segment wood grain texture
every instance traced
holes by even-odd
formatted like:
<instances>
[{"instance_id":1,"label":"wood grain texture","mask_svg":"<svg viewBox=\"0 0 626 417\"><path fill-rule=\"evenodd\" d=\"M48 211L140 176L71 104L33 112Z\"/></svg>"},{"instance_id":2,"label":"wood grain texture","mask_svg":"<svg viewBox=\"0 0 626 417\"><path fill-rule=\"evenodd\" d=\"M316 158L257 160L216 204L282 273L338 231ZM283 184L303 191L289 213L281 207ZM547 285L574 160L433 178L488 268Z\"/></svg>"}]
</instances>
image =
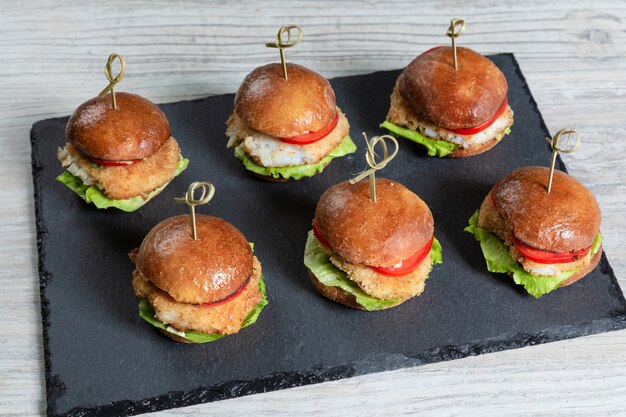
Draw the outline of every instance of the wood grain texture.
<instances>
[{"instance_id":1,"label":"wood grain texture","mask_svg":"<svg viewBox=\"0 0 626 417\"><path fill-rule=\"evenodd\" d=\"M234 91L251 68L277 59L277 52L262 47L283 23L297 23L305 29L304 43L286 53L289 60L311 67L329 77L405 67L412 57L436 43L447 43L443 34L451 17L464 17L469 27L459 42L483 53L514 52L551 131L573 126L584 138L580 151L563 157L571 172L594 192L602 206L605 249L623 288L626 284L626 182L622 173L626 166L626 3L620 0L576 1L567 0L506 2L489 0L471 2L449 1L323 1L207 2L195 1L113 1L1 2L0 20L0 115L0 314L0 416L40 415L45 409L41 330L29 138L30 125L40 119L65 115L105 86L102 68L110 51L122 53L128 61L126 77L119 88L146 96L155 102L166 102ZM225 401L155 414L159 416L190 415L477 415L622 415L626 393L626 330L551 344Z\"/></svg>"}]
</instances>

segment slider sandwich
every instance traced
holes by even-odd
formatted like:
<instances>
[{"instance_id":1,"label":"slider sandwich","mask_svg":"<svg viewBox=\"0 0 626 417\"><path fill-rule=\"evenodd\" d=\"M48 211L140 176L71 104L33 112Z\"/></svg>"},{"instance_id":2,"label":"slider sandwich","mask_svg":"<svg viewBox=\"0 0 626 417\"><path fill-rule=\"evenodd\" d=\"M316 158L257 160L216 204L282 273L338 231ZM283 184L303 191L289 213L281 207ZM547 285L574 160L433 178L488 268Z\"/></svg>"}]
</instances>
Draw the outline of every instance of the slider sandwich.
<instances>
[{"instance_id":1,"label":"slider sandwich","mask_svg":"<svg viewBox=\"0 0 626 417\"><path fill-rule=\"evenodd\" d=\"M247 75L236 94L234 110L227 123L228 148L235 148L235 156L241 160L245 168L260 178L271 181L297 180L320 173L334 159L355 152L356 148L349 135L349 125L345 116L337 106L334 92L328 80L317 73L302 66L287 63L288 80L284 78L281 64L271 64L259 67Z\"/></svg>"},{"instance_id":2,"label":"slider sandwich","mask_svg":"<svg viewBox=\"0 0 626 417\"><path fill-rule=\"evenodd\" d=\"M551 192L547 192L549 168L532 166L515 169L496 184L485 198L479 210L471 218L465 231L472 233L479 242L489 271L509 274L517 285L523 285L527 292L537 298L560 287L572 284L584 277L595 268L601 258L603 237L600 232L601 212L592 193L574 178L561 171L555 171Z\"/></svg>"},{"instance_id":3,"label":"slider sandwich","mask_svg":"<svg viewBox=\"0 0 626 417\"><path fill-rule=\"evenodd\" d=\"M434 264L442 262L441 246L434 236L434 221L428 206L415 194L399 183L388 179L376 178L377 202L370 200L370 189L367 180L351 183L347 181L334 185L321 196L316 209L313 224L313 230L309 232L305 250L304 263L314 286L324 297L353 308L370 311L393 307L424 292L426 279Z\"/></svg>"},{"instance_id":4,"label":"slider sandwich","mask_svg":"<svg viewBox=\"0 0 626 417\"><path fill-rule=\"evenodd\" d=\"M101 209L112 207L129 212L136 210L164 189L169 182L187 167L188 160L182 157L179 145L171 135L169 123L164 113L152 102L135 94L115 93L117 108L113 108L111 95L96 97L84 103L75 110L66 126L67 145L57 150L58 158L66 171L56 178L86 201Z\"/></svg>"},{"instance_id":5,"label":"slider sandwich","mask_svg":"<svg viewBox=\"0 0 626 417\"><path fill-rule=\"evenodd\" d=\"M451 47L439 46L422 53L411 62L400 75L391 94L391 103L386 120L380 126L387 129L392 133L423 145L430 156L466 157L482 153L490 149L500 142L505 135L509 134L513 121L513 111L508 104L507 95L508 86L505 76L496 65L482 55L468 48L457 47L459 66L455 69L453 62L453 51Z\"/></svg>"},{"instance_id":6,"label":"slider sandwich","mask_svg":"<svg viewBox=\"0 0 626 417\"><path fill-rule=\"evenodd\" d=\"M204 215L196 215L197 240L193 239L189 216L183 215L169 218L156 225L144 239L139 248L132 251L130 257L135 266L132 283L136 296L141 300L139 306L140 316L167 336L177 341L187 343L202 343L214 341L255 323L262 309L268 304L260 262L253 253L252 247L238 229L221 218Z\"/></svg>"}]
</instances>

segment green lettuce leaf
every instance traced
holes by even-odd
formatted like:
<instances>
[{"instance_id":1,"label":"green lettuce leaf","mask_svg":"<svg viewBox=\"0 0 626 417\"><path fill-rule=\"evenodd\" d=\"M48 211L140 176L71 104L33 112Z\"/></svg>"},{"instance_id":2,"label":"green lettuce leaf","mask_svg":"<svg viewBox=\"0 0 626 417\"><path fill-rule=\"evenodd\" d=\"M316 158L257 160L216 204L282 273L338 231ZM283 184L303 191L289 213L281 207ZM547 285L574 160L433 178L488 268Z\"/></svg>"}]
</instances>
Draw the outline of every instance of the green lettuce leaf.
<instances>
[{"instance_id":1,"label":"green lettuce leaf","mask_svg":"<svg viewBox=\"0 0 626 417\"><path fill-rule=\"evenodd\" d=\"M413 141L422 145L427 148L427 154L430 156L434 156L443 157L451 153L459 147L457 145L451 142L440 140L436 140L423 135L417 131L411 130L397 125L387 120L379 126L388 130L394 134ZM496 138L498 141L511 132L510 126L505 131L497 134Z\"/></svg>"},{"instance_id":2,"label":"green lettuce leaf","mask_svg":"<svg viewBox=\"0 0 626 417\"><path fill-rule=\"evenodd\" d=\"M330 260L330 252L323 247L315 237L312 231L309 231L305 249L304 264L317 278L321 283L327 286L337 286L349 293L355 296L356 301L368 311L379 310L386 307L397 305L400 301L398 300L383 300L369 295L360 288L358 284L348 278L346 273L337 268ZM435 238L430 252L431 260L431 264L437 264L442 262L442 252L440 243Z\"/></svg>"},{"instance_id":3,"label":"green lettuce leaf","mask_svg":"<svg viewBox=\"0 0 626 417\"><path fill-rule=\"evenodd\" d=\"M504 132L500 132L496 134L496 138L498 141L502 140L503 137L510 134L511 132L511 127L507 127Z\"/></svg>"},{"instance_id":4,"label":"green lettuce leaf","mask_svg":"<svg viewBox=\"0 0 626 417\"><path fill-rule=\"evenodd\" d=\"M336 148L328 155L316 164L280 167L265 167L258 165L248 157L243 150L239 146L235 148L235 156L241 160L246 169L263 176L270 176L274 178L282 178L298 180L305 177L309 177L322 172L325 167L335 158L344 156L355 152L357 148L349 136L346 136L337 148Z\"/></svg>"},{"instance_id":5,"label":"green lettuce leaf","mask_svg":"<svg viewBox=\"0 0 626 417\"><path fill-rule=\"evenodd\" d=\"M64 184L84 200L88 203L93 203L98 209L105 209L113 207L126 212L131 212L136 210L145 204L162 191L169 183L169 182L162 186L151 192L145 200L139 196L123 200L115 200L108 197L100 189L95 186L86 186L81 179L66 171L65 171L55 179ZM185 158L181 158L177 165L176 171L174 176L177 176L188 166L189 160Z\"/></svg>"},{"instance_id":6,"label":"green lettuce leaf","mask_svg":"<svg viewBox=\"0 0 626 417\"><path fill-rule=\"evenodd\" d=\"M186 339L193 343L206 343L221 339L227 335L209 334L193 331L179 332L157 319L154 314L154 311L148 300L142 299L139 304L139 315L145 320L153 326ZM267 297L263 274L259 281L259 288L262 294L262 299L255 307L245 318L241 327L245 328L255 323L264 307L269 304Z\"/></svg>"},{"instance_id":7,"label":"green lettuce leaf","mask_svg":"<svg viewBox=\"0 0 626 417\"><path fill-rule=\"evenodd\" d=\"M604 240L603 235L600 233L598 233L595 238L591 248L591 253L595 255L598 251Z\"/></svg>"},{"instance_id":8,"label":"green lettuce leaf","mask_svg":"<svg viewBox=\"0 0 626 417\"><path fill-rule=\"evenodd\" d=\"M425 147L429 156L433 156L444 157L456 150L458 146L451 142L440 140L435 140L423 135L416 131L399 126L387 120L378 126L386 129L394 134L405 138L420 144Z\"/></svg>"},{"instance_id":9,"label":"green lettuce leaf","mask_svg":"<svg viewBox=\"0 0 626 417\"><path fill-rule=\"evenodd\" d=\"M469 226L463 230L470 233L480 242L481 248L487 264L487 268L490 272L503 273L509 273L513 278L515 283L519 285L523 285L527 292L536 298L542 297L541 296L558 288L566 280L580 269L571 270L556 276L535 276L524 270L520 264L510 255L509 248L498 238L485 229L478 227L479 212L477 210L469 221ZM591 250L593 254L597 253L603 240L602 236L599 232L595 239Z\"/></svg>"},{"instance_id":10,"label":"green lettuce leaf","mask_svg":"<svg viewBox=\"0 0 626 417\"><path fill-rule=\"evenodd\" d=\"M443 261L442 252L442 248L439 241L435 238L433 238L433 242L430 250L429 253L431 261L431 266L437 264L441 264Z\"/></svg>"}]
</instances>

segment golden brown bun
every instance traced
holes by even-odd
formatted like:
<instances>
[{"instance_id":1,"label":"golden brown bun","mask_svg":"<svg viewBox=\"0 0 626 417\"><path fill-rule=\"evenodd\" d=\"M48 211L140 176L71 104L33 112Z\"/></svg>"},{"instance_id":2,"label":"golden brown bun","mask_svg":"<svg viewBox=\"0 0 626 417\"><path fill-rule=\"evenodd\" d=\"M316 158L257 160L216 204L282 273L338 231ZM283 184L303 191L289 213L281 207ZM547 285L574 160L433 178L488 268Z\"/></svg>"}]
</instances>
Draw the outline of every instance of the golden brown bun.
<instances>
[{"instance_id":1,"label":"golden brown bun","mask_svg":"<svg viewBox=\"0 0 626 417\"><path fill-rule=\"evenodd\" d=\"M364 307L357 303L355 296L336 286L327 286L321 283L313 273L308 269L309 276L314 286L324 297L352 308L367 311ZM384 307L379 310L391 308L397 306L406 300L394 305Z\"/></svg>"},{"instance_id":2,"label":"golden brown bun","mask_svg":"<svg viewBox=\"0 0 626 417\"><path fill-rule=\"evenodd\" d=\"M499 143L499 140L494 138L494 139L478 145L471 146L467 148L458 147L455 151L447 155L447 157L454 158L463 158L483 153L492 148Z\"/></svg>"},{"instance_id":3,"label":"golden brown bun","mask_svg":"<svg viewBox=\"0 0 626 417\"><path fill-rule=\"evenodd\" d=\"M257 68L247 75L236 94L235 101L235 110L247 125L253 129L274 137L292 137L309 131L316 132L330 123L336 114L336 105L335 94L328 80L317 73L297 64L287 64L288 81L282 77L282 66L278 64L269 64Z\"/></svg>"},{"instance_id":4,"label":"golden brown bun","mask_svg":"<svg viewBox=\"0 0 626 417\"><path fill-rule=\"evenodd\" d=\"M415 194L399 183L383 178L376 178L377 203L373 203L370 199L369 180L363 180L353 185L347 181L337 184L326 190L319 201L314 215L319 229L330 245L332 250L349 263L373 266L390 267L408 258L429 242L433 234L434 221L428 206Z\"/></svg>"},{"instance_id":5,"label":"golden brown bun","mask_svg":"<svg viewBox=\"0 0 626 417\"><path fill-rule=\"evenodd\" d=\"M165 114L154 104L148 100L137 95L121 92L116 94L117 109L112 109L110 94L103 97L96 97L80 105L71 116L66 127L67 140L89 157L110 161L120 161L140 159L150 156L158 150L170 137L170 126Z\"/></svg>"},{"instance_id":6,"label":"golden brown bun","mask_svg":"<svg viewBox=\"0 0 626 417\"><path fill-rule=\"evenodd\" d=\"M600 261L603 249L601 247L597 253L593 256L589 265L583 268L569 278L560 285L561 287L573 284L584 277L589 273L594 270Z\"/></svg>"},{"instance_id":7,"label":"golden brown bun","mask_svg":"<svg viewBox=\"0 0 626 417\"><path fill-rule=\"evenodd\" d=\"M551 193L547 193L549 168L532 166L515 169L493 187L491 191L496 207L517 239L528 245L541 250L557 252L577 251L591 245L599 231L601 220L601 213L596 200L592 193L574 178L561 171L555 170Z\"/></svg>"},{"instance_id":8,"label":"golden brown bun","mask_svg":"<svg viewBox=\"0 0 626 417\"><path fill-rule=\"evenodd\" d=\"M452 47L439 47L415 58L406 68L400 76L400 93L417 116L447 129L471 128L480 125L492 118L505 99L508 88L506 78L496 65L480 54L468 48L457 47L459 67L456 71L453 65Z\"/></svg>"},{"instance_id":9,"label":"golden brown bun","mask_svg":"<svg viewBox=\"0 0 626 417\"><path fill-rule=\"evenodd\" d=\"M155 226L144 239L135 257L136 267L146 278L159 288L167 293L177 302L196 304L209 303L221 300L233 294L249 279L253 272L253 257L251 248L242 233L232 225L220 218L203 215L196 215L197 233L198 240L193 241L189 215L180 215L165 220Z\"/></svg>"}]
</instances>

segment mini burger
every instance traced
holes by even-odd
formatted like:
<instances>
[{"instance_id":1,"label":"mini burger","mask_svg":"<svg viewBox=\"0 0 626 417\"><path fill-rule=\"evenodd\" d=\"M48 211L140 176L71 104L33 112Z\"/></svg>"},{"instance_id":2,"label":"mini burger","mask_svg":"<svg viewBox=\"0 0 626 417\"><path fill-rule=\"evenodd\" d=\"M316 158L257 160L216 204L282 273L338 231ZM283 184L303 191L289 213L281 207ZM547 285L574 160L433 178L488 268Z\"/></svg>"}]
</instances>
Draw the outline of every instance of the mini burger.
<instances>
[{"instance_id":1,"label":"mini burger","mask_svg":"<svg viewBox=\"0 0 626 417\"><path fill-rule=\"evenodd\" d=\"M468 48L457 47L459 67L455 70L453 63L453 52L451 47L440 46L425 52L414 59L399 76L391 96L391 103L386 121L380 125L394 134L416 142L424 146L430 156L466 157L484 152L495 146L509 131L513 123L513 111L508 104L507 95L508 88L506 78L496 65L480 54Z\"/></svg>"},{"instance_id":2,"label":"mini burger","mask_svg":"<svg viewBox=\"0 0 626 417\"><path fill-rule=\"evenodd\" d=\"M336 105L335 94L328 80L315 72L297 64L287 64L288 80L283 79L281 64L270 64L254 69L244 80L236 94L234 111L227 122L228 147L235 147L235 156L241 160L245 168L257 176L270 181L283 181L310 177L321 172L333 159L355 152L356 147L349 136L349 125L345 116Z\"/></svg>"},{"instance_id":3,"label":"mini burger","mask_svg":"<svg viewBox=\"0 0 626 417\"><path fill-rule=\"evenodd\" d=\"M237 228L220 218L204 215L196 215L197 241L192 238L189 216L181 215L162 221L149 232L138 249L133 250L129 255L135 266L132 282L135 294L141 300L139 306L140 316L167 336L179 342L192 343L201 343L213 341L237 332L241 329L255 323L261 311L268 304L260 262L253 254L252 247Z\"/></svg>"},{"instance_id":4,"label":"mini burger","mask_svg":"<svg viewBox=\"0 0 626 417\"><path fill-rule=\"evenodd\" d=\"M171 135L168 121L165 115L155 104L137 95L121 92L116 94L117 109L112 108L111 96L96 97L79 106L71 116L66 127L66 146L57 150L57 156L66 171L57 178L87 202L101 209L112 207L129 212L136 210L156 195L176 176L186 168L188 160L182 157L178 143Z\"/></svg>"},{"instance_id":5,"label":"mini burger","mask_svg":"<svg viewBox=\"0 0 626 417\"><path fill-rule=\"evenodd\" d=\"M480 243L489 272L508 273L518 285L523 285L528 293L537 298L560 287L572 284L582 278L595 268L601 258L603 237L600 233L601 212L594 197L580 182L563 172L555 171L551 193L546 191L550 169L542 167L525 167L513 171L496 184L485 198L479 210L471 218L466 231L472 233Z\"/></svg>"},{"instance_id":6,"label":"mini burger","mask_svg":"<svg viewBox=\"0 0 626 417\"><path fill-rule=\"evenodd\" d=\"M324 297L354 308L371 311L396 306L424 291L425 281L434 264L442 262L441 246L434 236L434 220L428 206L415 194L399 183L386 179L376 178L377 203L371 202L368 180L350 184L347 180L328 189L319 200L313 222L313 230L309 232L305 250L304 262L314 286Z\"/></svg>"}]
</instances>

